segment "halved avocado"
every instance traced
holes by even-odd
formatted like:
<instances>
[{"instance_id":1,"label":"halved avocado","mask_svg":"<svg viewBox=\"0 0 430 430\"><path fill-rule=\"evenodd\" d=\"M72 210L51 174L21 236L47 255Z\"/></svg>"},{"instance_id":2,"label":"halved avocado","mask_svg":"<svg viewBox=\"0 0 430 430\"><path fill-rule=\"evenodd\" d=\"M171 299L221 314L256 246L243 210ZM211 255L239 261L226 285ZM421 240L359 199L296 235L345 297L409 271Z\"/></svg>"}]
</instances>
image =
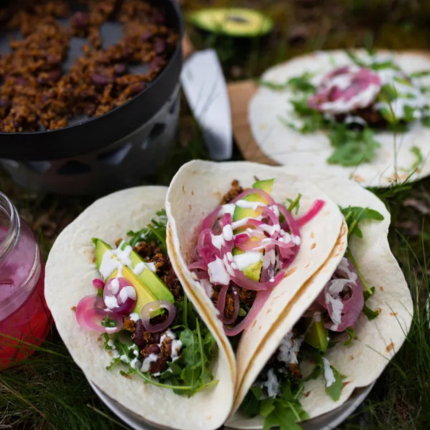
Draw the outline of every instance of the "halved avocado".
<instances>
[{"instance_id":1,"label":"halved avocado","mask_svg":"<svg viewBox=\"0 0 430 430\"><path fill-rule=\"evenodd\" d=\"M174 297L163 281L153 272L147 267L145 261L133 250L130 254L130 258L132 265L133 272L137 270L136 266L143 264L144 267L142 271L137 275L144 285L151 290L158 300L166 300L174 304ZM125 249L129 244L124 241L120 249Z\"/></svg>"},{"instance_id":2,"label":"halved avocado","mask_svg":"<svg viewBox=\"0 0 430 430\"><path fill-rule=\"evenodd\" d=\"M328 329L324 327L326 321L322 315L320 321L310 318L308 322L308 328L305 337L305 342L322 352L326 351L328 347L329 341Z\"/></svg>"},{"instance_id":3,"label":"halved avocado","mask_svg":"<svg viewBox=\"0 0 430 430\"><path fill-rule=\"evenodd\" d=\"M126 278L132 284L136 291L137 298L135 308L132 310L140 315L142 308L147 304L159 300L155 294L141 280L133 271L130 267L122 265L122 277ZM105 254L110 253L109 258L115 259L119 261L115 255L111 253L112 247L100 239L94 239L93 241L96 247L96 264L99 271ZM118 269L115 268L105 281L107 282L111 279L118 277ZM160 311L154 312L153 317L161 313L161 308Z\"/></svg>"},{"instance_id":4,"label":"halved avocado","mask_svg":"<svg viewBox=\"0 0 430 430\"><path fill-rule=\"evenodd\" d=\"M262 265L262 261L252 264L244 269L243 272L247 277L256 281L259 281L261 272ZM259 216L255 210L247 208L241 208L236 206L235 210L233 214L233 221L237 221L248 217L253 218ZM258 181L253 184L253 189L260 189L264 191L269 194L271 194L273 187L274 179L270 179L268 180ZM243 200L251 202L261 202L267 204L268 202L258 194L250 194L243 199ZM234 248L232 252L233 255L236 255L244 253L244 251L238 248ZM241 227L235 230L236 234L244 230L245 228ZM257 238L254 240L258 240Z\"/></svg>"},{"instance_id":5,"label":"halved avocado","mask_svg":"<svg viewBox=\"0 0 430 430\"><path fill-rule=\"evenodd\" d=\"M213 9L203 9L189 14L188 18L191 23L200 29L217 34L235 37L256 37L264 35L270 32L273 27L273 22L270 18L258 11L244 8L217 8Z\"/></svg>"}]
</instances>

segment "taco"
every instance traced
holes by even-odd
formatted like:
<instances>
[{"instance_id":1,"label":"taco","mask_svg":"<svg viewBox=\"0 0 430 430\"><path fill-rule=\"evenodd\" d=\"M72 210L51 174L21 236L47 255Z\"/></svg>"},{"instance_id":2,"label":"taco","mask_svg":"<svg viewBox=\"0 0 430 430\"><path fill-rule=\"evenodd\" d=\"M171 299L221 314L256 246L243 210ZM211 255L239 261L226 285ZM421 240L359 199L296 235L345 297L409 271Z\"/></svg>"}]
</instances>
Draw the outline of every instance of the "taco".
<instances>
[{"instance_id":1,"label":"taco","mask_svg":"<svg viewBox=\"0 0 430 430\"><path fill-rule=\"evenodd\" d=\"M235 366L200 302L183 290L172 268L166 246L166 219L164 204L167 187L139 187L112 194L95 202L61 233L51 251L46 268L46 299L60 334L75 361L90 381L120 404L149 422L165 427L188 430L216 429L225 421L233 405L234 394Z\"/></svg>"},{"instance_id":2,"label":"taco","mask_svg":"<svg viewBox=\"0 0 430 430\"><path fill-rule=\"evenodd\" d=\"M261 343L270 335L289 305L306 293L307 281L324 265L336 267L341 262L342 252L332 254L337 242L345 251L347 230L338 207L330 198L314 185L290 175L284 169L245 162L221 163L194 161L182 167L170 184L166 202L168 224L167 243L173 266L187 294L200 302L217 329L226 349L233 355L231 343L236 349L237 372L236 385L241 383Z\"/></svg>"},{"instance_id":3,"label":"taco","mask_svg":"<svg viewBox=\"0 0 430 430\"><path fill-rule=\"evenodd\" d=\"M413 310L412 298L403 274L390 250L387 238L390 216L383 203L371 193L350 181L341 182L337 179L318 179L319 183L341 207L349 228L349 244L340 264L331 274L330 281L326 282L326 266L319 270L308 282L307 294L290 304L290 309L260 346L241 385L236 388L235 410L240 409L227 423L228 427L242 429L259 429L278 425L282 428L301 428L294 423L324 414L342 405L356 388L367 386L375 381L402 345L411 326Z\"/></svg>"},{"instance_id":4,"label":"taco","mask_svg":"<svg viewBox=\"0 0 430 430\"><path fill-rule=\"evenodd\" d=\"M428 90L430 82L430 55L424 52L392 52L380 50L370 53L363 50L345 51L338 50L313 53L295 58L288 62L270 69L262 76L259 88L249 104L249 121L255 141L263 152L277 163L300 169L312 168L314 173L321 175L336 175L351 178L365 186L386 186L395 181L419 178L430 174L430 162L426 162L430 149L427 143L430 137L430 94Z\"/></svg>"}]
</instances>

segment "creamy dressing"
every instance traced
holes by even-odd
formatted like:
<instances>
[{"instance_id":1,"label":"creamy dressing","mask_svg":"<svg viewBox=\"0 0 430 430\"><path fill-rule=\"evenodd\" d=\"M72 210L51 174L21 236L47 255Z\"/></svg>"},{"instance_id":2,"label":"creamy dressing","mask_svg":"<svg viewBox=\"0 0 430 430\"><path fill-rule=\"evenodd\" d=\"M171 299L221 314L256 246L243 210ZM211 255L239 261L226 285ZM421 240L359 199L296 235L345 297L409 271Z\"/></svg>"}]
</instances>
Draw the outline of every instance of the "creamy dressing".
<instances>
[{"instance_id":1,"label":"creamy dressing","mask_svg":"<svg viewBox=\"0 0 430 430\"><path fill-rule=\"evenodd\" d=\"M324 366L324 377L326 380L326 387L329 388L334 382L335 384L335 378L333 370L330 365L330 362L324 357L322 357L323 362Z\"/></svg>"},{"instance_id":2,"label":"creamy dressing","mask_svg":"<svg viewBox=\"0 0 430 430\"><path fill-rule=\"evenodd\" d=\"M235 204L226 204L221 207L219 214L220 217L224 215L225 214L229 214L233 216L235 209Z\"/></svg>"},{"instance_id":3,"label":"creamy dressing","mask_svg":"<svg viewBox=\"0 0 430 430\"><path fill-rule=\"evenodd\" d=\"M134 312L129 315L130 319L131 320L135 322L139 320L140 318L139 314Z\"/></svg>"},{"instance_id":4,"label":"creamy dressing","mask_svg":"<svg viewBox=\"0 0 430 430\"><path fill-rule=\"evenodd\" d=\"M264 225L259 226L259 227L262 231L267 232L271 237L276 232L280 232L281 228L279 224L276 224L272 226L263 224Z\"/></svg>"},{"instance_id":5,"label":"creamy dressing","mask_svg":"<svg viewBox=\"0 0 430 430\"><path fill-rule=\"evenodd\" d=\"M144 262L140 262L133 268L133 272L138 276L145 270L146 266Z\"/></svg>"},{"instance_id":6,"label":"creamy dressing","mask_svg":"<svg viewBox=\"0 0 430 430\"><path fill-rule=\"evenodd\" d=\"M115 327L105 327L106 332L108 333L112 333L116 331L118 329Z\"/></svg>"},{"instance_id":7,"label":"creamy dressing","mask_svg":"<svg viewBox=\"0 0 430 430\"><path fill-rule=\"evenodd\" d=\"M133 300L136 300L136 292L135 288L131 286L127 286L120 291L119 298L121 299L122 303L125 303L127 300L129 298Z\"/></svg>"},{"instance_id":8,"label":"creamy dressing","mask_svg":"<svg viewBox=\"0 0 430 430\"><path fill-rule=\"evenodd\" d=\"M268 206L264 203L262 202L252 202L245 200L240 200L236 202L236 206L240 208L247 209L251 209L255 211L258 207L264 207Z\"/></svg>"},{"instance_id":9,"label":"creamy dressing","mask_svg":"<svg viewBox=\"0 0 430 430\"><path fill-rule=\"evenodd\" d=\"M225 240L225 241L229 241L233 240L233 233L232 226L229 224L228 224L223 227L223 236Z\"/></svg>"},{"instance_id":10,"label":"creamy dressing","mask_svg":"<svg viewBox=\"0 0 430 430\"><path fill-rule=\"evenodd\" d=\"M242 271L253 264L257 263L262 260L262 253L258 251L248 251L242 254L236 255L233 257L236 264L239 270Z\"/></svg>"},{"instance_id":11,"label":"creamy dressing","mask_svg":"<svg viewBox=\"0 0 430 430\"><path fill-rule=\"evenodd\" d=\"M149 371L151 363L156 362L158 359L158 355L156 354L151 354L145 358L142 364L141 371L144 372L144 373Z\"/></svg>"},{"instance_id":12,"label":"creamy dressing","mask_svg":"<svg viewBox=\"0 0 430 430\"><path fill-rule=\"evenodd\" d=\"M120 249L127 243L123 241L119 244L118 248L111 251L113 255L115 255L121 263L125 266L132 267L130 256L133 249L130 245L128 245L123 249L125 250Z\"/></svg>"},{"instance_id":13,"label":"creamy dressing","mask_svg":"<svg viewBox=\"0 0 430 430\"><path fill-rule=\"evenodd\" d=\"M116 278L111 281L111 290L114 295L116 295L118 292L120 287L118 278Z\"/></svg>"},{"instance_id":14,"label":"creamy dressing","mask_svg":"<svg viewBox=\"0 0 430 430\"><path fill-rule=\"evenodd\" d=\"M123 266L119 260L116 257L110 250L106 250L102 258L102 262L99 271L103 278L105 280L109 278L115 270L118 270L118 274L117 277L122 277L122 272Z\"/></svg>"},{"instance_id":15,"label":"creamy dressing","mask_svg":"<svg viewBox=\"0 0 430 430\"><path fill-rule=\"evenodd\" d=\"M119 307L117 299L115 296L105 296L104 298L104 302L107 308L110 310L114 309Z\"/></svg>"},{"instance_id":16,"label":"creamy dressing","mask_svg":"<svg viewBox=\"0 0 430 430\"><path fill-rule=\"evenodd\" d=\"M390 68L386 68L378 71L377 72L384 86L385 85L389 85L394 88L397 94L397 98L390 102L380 102L376 103L374 108L377 110L382 109L386 109L393 112L394 117L400 119L405 118L405 112L404 110L406 106L416 109L414 112L414 118L419 119L424 116L422 109L429 105L428 101L419 88L417 80L411 80L411 86L397 80L399 79L404 80L405 76L400 71Z\"/></svg>"},{"instance_id":17,"label":"creamy dressing","mask_svg":"<svg viewBox=\"0 0 430 430\"><path fill-rule=\"evenodd\" d=\"M240 220L236 221L231 224L232 229L235 230L246 225L249 221L251 219L261 221L262 217L261 216L257 216L259 217L251 218L247 217Z\"/></svg>"},{"instance_id":18,"label":"creamy dressing","mask_svg":"<svg viewBox=\"0 0 430 430\"><path fill-rule=\"evenodd\" d=\"M230 280L230 276L226 269L226 268L222 260L217 257L216 260L208 264L208 272L210 280L213 284L229 285Z\"/></svg>"},{"instance_id":19,"label":"creamy dressing","mask_svg":"<svg viewBox=\"0 0 430 430\"><path fill-rule=\"evenodd\" d=\"M211 239L213 246L220 250L225 244L225 242L224 238L222 234L218 235L211 235Z\"/></svg>"}]
</instances>

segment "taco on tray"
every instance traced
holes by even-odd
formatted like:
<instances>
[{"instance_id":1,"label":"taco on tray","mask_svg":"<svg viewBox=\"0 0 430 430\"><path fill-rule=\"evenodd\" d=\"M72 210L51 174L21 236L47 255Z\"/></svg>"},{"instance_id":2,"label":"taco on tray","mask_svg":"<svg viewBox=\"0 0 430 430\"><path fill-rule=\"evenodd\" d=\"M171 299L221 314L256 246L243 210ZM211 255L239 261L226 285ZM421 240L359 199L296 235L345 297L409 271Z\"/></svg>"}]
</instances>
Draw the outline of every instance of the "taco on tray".
<instances>
[{"instance_id":1,"label":"taco on tray","mask_svg":"<svg viewBox=\"0 0 430 430\"><path fill-rule=\"evenodd\" d=\"M212 163L195 161L184 166L173 180L168 192L166 204L168 223L167 243L173 266L187 293L201 303L222 338L224 332L231 342L224 347L237 357L234 414L225 425L236 428L269 428L274 427L293 428L296 422L315 417L336 408L346 401L356 387L367 386L378 377L405 339L411 323L412 300L403 275L389 249L387 238L389 215L384 206L374 195L352 182L318 178L317 182L331 197L312 185L280 168L248 163Z\"/></svg>"},{"instance_id":2,"label":"taco on tray","mask_svg":"<svg viewBox=\"0 0 430 430\"><path fill-rule=\"evenodd\" d=\"M430 136L430 54L426 52L392 52L379 50L370 53L363 50L339 51L317 52L295 58L286 63L273 67L262 76L259 88L249 104L249 122L255 140L262 151L273 160L290 167L309 168L322 175L331 174L349 177L364 185L387 186L394 181L401 181L410 177L414 179L430 174L430 163L425 161L430 151L428 143Z\"/></svg>"},{"instance_id":3,"label":"taco on tray","mask_svg":"<svg viewBox=\"0 0 430 430\"><path fill-rule=\"evenodd\" d=\"M99 200L82 213L58 238L50 254L46 269L46 300L55 320L57 328L69 351L88 379L123 406L148 421L167 428L207 430L219 428L229 415L233 404L236 364L231 358L201 303L184 291L173 270L166 247L166 218L164 206L167 187L139 187L115 193Z\"/></svg>"}]
</instances>

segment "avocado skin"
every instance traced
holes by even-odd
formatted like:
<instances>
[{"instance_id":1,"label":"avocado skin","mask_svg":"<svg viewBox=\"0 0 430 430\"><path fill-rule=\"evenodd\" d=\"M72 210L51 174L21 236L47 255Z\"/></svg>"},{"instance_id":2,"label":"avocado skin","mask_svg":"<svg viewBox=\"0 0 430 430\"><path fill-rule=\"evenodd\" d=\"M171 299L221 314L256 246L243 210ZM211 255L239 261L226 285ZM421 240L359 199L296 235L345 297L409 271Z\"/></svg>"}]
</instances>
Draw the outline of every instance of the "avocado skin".
<instances>
[{"instance_id":1,"label":"avocado skin","mask_svg":"<svg viewBox=\"0 0 430 430\"><path fill-rule=\"evenodd\" d=\"M328 329L324 327L325 322L325 318L321 315L320 321L316 321L314 318L309 318L308 327L305 337L305 342L321 352L325 352L328 348L329 340Z\"/></svg>"},{"instance_id":2,"label":"avocado skin","mask_svg":"<svg viewBox=\"0 0 430 430\"><path fill-rule=\"evenodd\" d=\"M213 8L209 9L204 9L191 13L187 15L188 21L198 28L215 34L241 38L245 38L260 37L269 33L273 28L273 21L267 16L258 11L244 8ZM228 21L225 17L229 17Z\"/></svg>"}]
</instances>

